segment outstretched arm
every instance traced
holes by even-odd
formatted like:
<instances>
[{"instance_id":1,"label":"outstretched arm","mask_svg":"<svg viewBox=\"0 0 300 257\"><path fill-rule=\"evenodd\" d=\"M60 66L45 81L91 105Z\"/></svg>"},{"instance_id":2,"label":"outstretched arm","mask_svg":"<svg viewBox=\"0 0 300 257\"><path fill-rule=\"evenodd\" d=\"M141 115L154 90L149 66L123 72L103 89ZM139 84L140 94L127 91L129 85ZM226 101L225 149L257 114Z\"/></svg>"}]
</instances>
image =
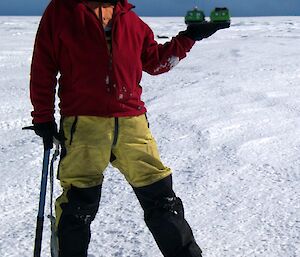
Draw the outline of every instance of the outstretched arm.
<instances>
[{"instance_id":1,"label":"outstretched arm","mask_svg":"<svg viewBox=\"0 0 300 257\"><path fill-rule=\"evenodd\" d=\"M228 28L230 25L230 23L213 23L208 22L204 23L198 24L193 24L189 25L185 31L181 31L176 37L173 37L171 41L164 44L158 44L154 39L153 33L150 28L146 25L147 33L144 42L142 58L143 70L147 72L152 75L157 75L168 71L174 67L178 62L186 56L186 53L190 51L195 42L209 37L214 34L217 30Z\"/></svg>"}]
</instances>

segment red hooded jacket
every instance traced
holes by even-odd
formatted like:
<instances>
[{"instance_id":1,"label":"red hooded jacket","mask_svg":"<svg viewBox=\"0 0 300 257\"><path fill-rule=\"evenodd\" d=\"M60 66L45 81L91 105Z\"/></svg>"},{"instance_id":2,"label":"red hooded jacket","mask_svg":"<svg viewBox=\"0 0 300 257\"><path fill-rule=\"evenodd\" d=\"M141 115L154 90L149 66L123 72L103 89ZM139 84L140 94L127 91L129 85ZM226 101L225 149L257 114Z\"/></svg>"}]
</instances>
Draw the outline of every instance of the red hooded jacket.
<instances>
[{"instance_id":1,"label":"red hooded jacket","mask_svg":"<svg viewBox=\"0 0 300 257\"><path fill-rule=\"evenodd\" d=\"M115 8L113 17L112 34L112 53L109 53L102 23L88 6L84 0L52 0L42 17L36 37L31 68L30 91L31 100L34 108L32 114L34 123L46 122L54 120L54 104L58 72L60 75L58 80L59 84L58 94L60 99L60 110L62 116L70 116L83 115L109 117L134 116L145 113L146 109L141 99L142 88L139 84L142 76L142 71L155 75L169 71L180 59L184 58L193 45L194 41L182 35L177 36L164 45L156 43L152 30L130 9L134 7L125 0L121 0Z\"/></svg>"}]
</instances>

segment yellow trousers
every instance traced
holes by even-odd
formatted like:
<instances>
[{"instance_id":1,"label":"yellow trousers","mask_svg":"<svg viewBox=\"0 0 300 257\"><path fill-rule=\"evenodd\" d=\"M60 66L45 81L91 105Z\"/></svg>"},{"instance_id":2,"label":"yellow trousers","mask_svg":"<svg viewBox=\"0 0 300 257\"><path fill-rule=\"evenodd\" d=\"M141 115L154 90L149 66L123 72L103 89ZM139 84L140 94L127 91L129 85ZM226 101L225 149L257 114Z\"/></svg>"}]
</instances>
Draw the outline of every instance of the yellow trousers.
<instances>
[{"instance_id":1,"label":"yellow trousers","mask_svg":"<svg viewBox=\"0 0 300 257\"><path fill-rule=\"evenodd\" d=\"M62 122L62 127L65 139L63 150L59 166L59 172L58 176L64 191L62 195L56 200L56 216L58 222L61 212L60 204L68 202L67 193L71 186L79 188L88 188L96 186L102 183L103 179L103 173L110 162L115 167L119 169L129 183L134 187L141 187L149 185L158 181L170 175L171 171L168 167L164 166L160 159L156 143L148 127L148 122L145 115L133 117L110 118L89 116L65 117Z\"/></svg>"}]
</instances>

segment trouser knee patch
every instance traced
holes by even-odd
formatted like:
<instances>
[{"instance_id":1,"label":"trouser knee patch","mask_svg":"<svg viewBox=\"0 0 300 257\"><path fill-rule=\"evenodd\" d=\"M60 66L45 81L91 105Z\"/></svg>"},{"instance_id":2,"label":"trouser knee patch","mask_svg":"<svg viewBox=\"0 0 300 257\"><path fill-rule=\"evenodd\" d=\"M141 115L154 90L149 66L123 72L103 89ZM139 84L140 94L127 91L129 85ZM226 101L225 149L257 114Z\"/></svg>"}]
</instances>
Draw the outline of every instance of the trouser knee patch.
<instances>
[{"instance_id":1,"label":"trouser knee patch","mask_svg":"<svg viewBox=\"0 0 300 257\"><path fill-rule=\"evenodd\" d=\"M162 211L160 212L164 212L166 211L176 215L179 215L184 216L184 211L182 202L180 198L175 196L173 197L165 197L156 201L155 204L155 209L160 210Z\"/></svg>"},{"instance_id":2,"label":"trouser knee patch","mask_svg":"<svg viewBox=\"0 0 300 257\"><path fill-rule=\"evenodd\" d=\"M144 210L145 214L145 219L165 213L179 214L183 215L183 209L182 202L180 198L176 196L172 188L172 177L171 175L151 185L139 188L134 188L135 193L140 202L141 205Z\"/></svg>"},{"instance_id":3,"label":"trouser knee patch","mask_svg":"<svg viewBox=\"0 0 300 257\"><path fill-rule=\"evenodd\" d=\"M101 185L93 187L89 188L79 188L72 186L69 190L67 194L68 202L61 204L62 212L62 216L72 216L86 224L90 224L95 217L99 207L99 203L101 195Z\"/></svg>"}]
</instances>

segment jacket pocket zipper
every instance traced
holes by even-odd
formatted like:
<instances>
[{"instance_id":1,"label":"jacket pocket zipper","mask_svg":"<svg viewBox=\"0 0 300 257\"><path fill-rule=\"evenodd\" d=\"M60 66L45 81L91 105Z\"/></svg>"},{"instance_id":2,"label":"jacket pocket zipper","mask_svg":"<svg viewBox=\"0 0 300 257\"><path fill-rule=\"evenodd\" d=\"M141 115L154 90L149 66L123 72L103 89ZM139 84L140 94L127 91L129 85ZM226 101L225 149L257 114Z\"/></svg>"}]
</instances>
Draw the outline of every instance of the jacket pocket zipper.
<instances>
[{"instance_id":1,"label":"jacket pocket zipper","mask_svg":"<svg viewBox=\"0 0 300 257\"><path fill-rule=\"evenodd\" d=\"M115 146L117 142L118 138L119 130L119 122L118 117L115 117L115 124L114 135L113 144L111 145Z\"/></svg>"},{"instance_id":2,"label":"jacket pocket zipper","mask_svg":"<svg viewBox=\"0 0 300 257\"><path fill-rule=\"evenodd\" d=\"M70 145L72 144L74 135L76 130L76 126L78 121L78 116L75 116L75 118L72 124L70 134L70 141L69 145Z\"/></svg>"}]
</instances>

